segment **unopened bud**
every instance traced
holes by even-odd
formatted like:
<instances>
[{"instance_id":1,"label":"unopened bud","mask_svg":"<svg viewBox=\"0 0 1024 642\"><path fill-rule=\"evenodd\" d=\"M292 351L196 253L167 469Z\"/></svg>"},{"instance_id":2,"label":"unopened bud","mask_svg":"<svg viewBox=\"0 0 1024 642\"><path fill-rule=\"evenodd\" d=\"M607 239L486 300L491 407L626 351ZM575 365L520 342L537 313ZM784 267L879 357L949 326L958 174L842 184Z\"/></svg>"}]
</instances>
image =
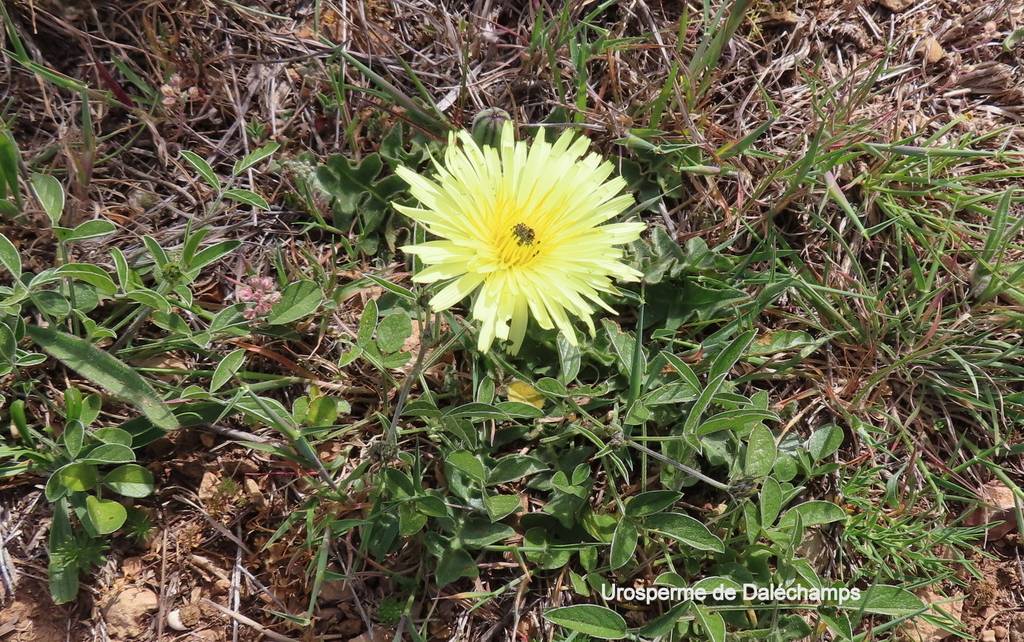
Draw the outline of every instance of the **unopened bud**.
<instances>
[{"instance_id":1,"label":"unopened bud","mask_svg":"<svg viewBox=\"0 0 1024 642\"><path fill-rule=\"evenodd\" d=\"M474 118L472 124L472 136L476 143L481 146L499 147L501 132L505 122L510 120L510 115L505 111L499 108L489 108L479 112Z\"/></svg>"}]
</instances>

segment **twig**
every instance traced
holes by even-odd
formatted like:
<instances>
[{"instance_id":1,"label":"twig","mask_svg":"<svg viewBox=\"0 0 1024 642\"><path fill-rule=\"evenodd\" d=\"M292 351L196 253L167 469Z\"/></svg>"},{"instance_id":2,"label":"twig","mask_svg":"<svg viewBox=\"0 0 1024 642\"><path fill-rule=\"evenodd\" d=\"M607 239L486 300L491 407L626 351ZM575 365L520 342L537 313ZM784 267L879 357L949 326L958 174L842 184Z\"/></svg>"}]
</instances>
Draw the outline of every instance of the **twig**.
<instances>
[{"instance_id":1,"label":"twig","mask_svg":"<svg viewBox=\"0 0 1024 642\"><path fill-rule=\"evenodd\" d=\"M234 611L203 597L200 601L239 623L244 624L267 638L276 642L300 642L299 640L275 632L267 628L255 621L236 611Z\"/></svg>"},{"instance_id":2,"label":"twig","mask_svg":"<svg viewBox=\"0 0 1024 642\"><path fill-rule=\"evenodd\" d=\"M167 548L167 531L165 522L162 531L161 555L160 582L158 604L157 629L157 641L162 640L164 628L166 609L166 570Z\"/></svg>"}]
</instances>

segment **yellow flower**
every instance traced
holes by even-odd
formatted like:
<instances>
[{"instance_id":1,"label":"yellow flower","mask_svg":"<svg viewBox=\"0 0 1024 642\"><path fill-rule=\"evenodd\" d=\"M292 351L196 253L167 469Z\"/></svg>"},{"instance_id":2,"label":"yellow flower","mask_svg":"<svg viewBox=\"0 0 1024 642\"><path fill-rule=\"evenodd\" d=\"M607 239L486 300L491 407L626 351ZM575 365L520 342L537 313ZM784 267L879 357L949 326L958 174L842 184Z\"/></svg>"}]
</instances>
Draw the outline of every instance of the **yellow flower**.
<instances>
[{"instance_id":1,"label":"yellow flower","mask_svg":"<svg viewBox=\"0 0 1024 642\"><path fill-rule=\"evenodd\" d=\"M627 184L619 176L608 180L614 167L595 153L587 154L588 140L566 131L553 144L545 141L542 133L531 143L514 141L511 123L506 121L498 147L479 147L466 132L450 137L443 164L434 162L437 174L433 181L401 166L398 171L422 207L395 206L401 212L425 226L426 230L441 239L401 248L418 256L426 267L413 277L416 282L452 281L429 301L435 311L449 308L478 289L471 316L481 324L477 347L485 352L495 339L511 342L510 352L517 352L524 338L529 316L533 316L543 329L558 328L573 345L577 339L568 315L580 317L594 334L592 316L596 305L614 313L600 298L600 293L615 293L612 276L624 281L637 281L642 274L621 262L623 251L616 246L636 240L645 226L641 222L605 223L633 204L632 196L620 193Z\"/></svg>"}]
</instances>

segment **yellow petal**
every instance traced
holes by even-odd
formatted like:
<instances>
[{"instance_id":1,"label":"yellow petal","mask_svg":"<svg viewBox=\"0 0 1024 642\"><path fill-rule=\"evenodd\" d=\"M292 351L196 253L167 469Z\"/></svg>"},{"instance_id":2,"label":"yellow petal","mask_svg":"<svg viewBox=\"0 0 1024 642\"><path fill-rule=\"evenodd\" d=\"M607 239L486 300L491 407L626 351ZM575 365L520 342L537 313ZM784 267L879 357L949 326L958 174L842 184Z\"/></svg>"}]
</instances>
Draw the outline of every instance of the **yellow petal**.
<instances>
[{"instance_id":1,"label":"yellow petal","mask_svg":"<svg viewBox=\"0 0 1024 642\"><path fill-rule=\"evenodd\" d=\"M509 401L517 402L527 404L539 409L543 408L544 402L544 396L535 388L530 384L520 381L515 381L508 385L507 396Z\"/></svg>"}]
</instances>

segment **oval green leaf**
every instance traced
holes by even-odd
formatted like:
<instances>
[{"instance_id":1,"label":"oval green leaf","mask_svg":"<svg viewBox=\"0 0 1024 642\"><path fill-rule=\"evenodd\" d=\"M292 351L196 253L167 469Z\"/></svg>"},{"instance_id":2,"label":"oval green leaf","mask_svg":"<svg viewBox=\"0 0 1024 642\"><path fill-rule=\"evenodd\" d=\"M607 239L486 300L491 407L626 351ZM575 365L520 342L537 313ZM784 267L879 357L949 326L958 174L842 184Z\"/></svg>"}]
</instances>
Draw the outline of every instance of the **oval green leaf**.
<instances>
[{"instance_id":1,"label":"oval green leaf","mask_svg":"<svg viewBox=\"0 0 1024 642\"><path fill-rule=\"evenodd\" d=\"M154 479L152 473L147 469L137 464L125 464L113 470L104 477L102 483L124 497L141 498L149 496L154 491Z\"/></svg>"},{"instance_id":2,"label":"oval green leaf","mask_svg":"<svg viewBox=\"0 0 1024 642\"><path fill-rule=\"evenodd\" d=\"M86 508L89 517L98 534L107 534L112 533L122 526L127 518L127 511L119 502L111 500L105 500L89 495L86 499Z\"/></svg>"}]
</instances>

